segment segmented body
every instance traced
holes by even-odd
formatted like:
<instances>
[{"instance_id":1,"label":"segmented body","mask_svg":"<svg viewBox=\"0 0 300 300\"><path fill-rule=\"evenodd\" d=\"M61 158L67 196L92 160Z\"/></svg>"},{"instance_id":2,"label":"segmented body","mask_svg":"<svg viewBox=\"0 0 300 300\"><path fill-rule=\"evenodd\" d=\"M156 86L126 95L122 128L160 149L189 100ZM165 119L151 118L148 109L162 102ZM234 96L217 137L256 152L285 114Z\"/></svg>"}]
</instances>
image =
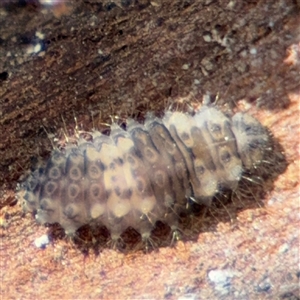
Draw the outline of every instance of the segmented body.
<instances>
[{"instance_id":1,"label":"segmented body","mask_svg":"<svg viewBox=\"0 0 300 300\"><path fill-rule=\"evenodd\" d=\"M238 113L231 118L215 108L205 106L194 115L178 112L167 112L163 119L149 117L143 125L131 120L127 121L127 129L123 130L116 124L112 125L110 137L94 131L92 141L79 140L77 145L69 145L63 150L54 150L45 167L34 172L24 184L25 191L24 204L26 210L36 211L36 219L41 223L60 223L68 234L72 234L81 226L94 222L105 225L111 234L112 239L117 240L128 227L132 227L145 238L149 237L152 230L158 220L168 224L173 230L177 229L179 215L187 210L187 203L191 200L209 205L216 194L225 188L235 190L245 169L251 170L261 163L269 137L263 126L255 119L248 114Z\"/></svg>"}]
</instances>

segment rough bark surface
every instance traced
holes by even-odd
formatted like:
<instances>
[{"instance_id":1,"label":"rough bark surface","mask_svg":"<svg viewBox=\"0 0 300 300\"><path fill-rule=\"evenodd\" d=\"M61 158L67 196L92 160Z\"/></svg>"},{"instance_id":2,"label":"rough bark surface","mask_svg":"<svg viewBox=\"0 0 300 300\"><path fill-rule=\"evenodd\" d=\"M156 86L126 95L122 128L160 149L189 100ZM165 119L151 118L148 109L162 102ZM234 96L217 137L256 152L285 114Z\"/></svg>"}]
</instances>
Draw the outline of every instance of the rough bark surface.
<instances>
[{"instance_id":1,"label":"rough bark surface","mask_svg":"<svg viewBox=\"0 0 300 300\"><path fill-rule=\"evenodd\" d=\"M0 158L1 254L1 296L6 299L25 297L57 299L67 298L140 299L144 298L169 299L237 298L299 299L299 189L300 18L299 1L216 1L212 0L194 1L155 0L115 1L77 0L46 7L35 1L3 1L0 7ZM31 216L22 214L19 205L15 205L15 189L19 179L37 158L46 157L53 148L43 126L51 137L64 126L66 131L75 126L74 114L81 129L90 130L93 124L100 129L103 123L111 123L111 117L139 116L150 110L160 113L172 104L201 102L202 96L208 93L219 96L218 105L224 108L248 110L272 131L284 149L288 165L285 171L274 183L275 187L266 193L265 208L245 208L238 215L234 226L220 216L213 230L208 227L192 242L179 242L176 248L163 248L145 255L139 252L126 256L108 248L98 255L89 254L86 258L69 240L54 240L44 251L33 246L34 239L47 232L47 228L37 225ZM218 280L211 280L211 270L220 271Z\"/></svg>"}]
</instances>

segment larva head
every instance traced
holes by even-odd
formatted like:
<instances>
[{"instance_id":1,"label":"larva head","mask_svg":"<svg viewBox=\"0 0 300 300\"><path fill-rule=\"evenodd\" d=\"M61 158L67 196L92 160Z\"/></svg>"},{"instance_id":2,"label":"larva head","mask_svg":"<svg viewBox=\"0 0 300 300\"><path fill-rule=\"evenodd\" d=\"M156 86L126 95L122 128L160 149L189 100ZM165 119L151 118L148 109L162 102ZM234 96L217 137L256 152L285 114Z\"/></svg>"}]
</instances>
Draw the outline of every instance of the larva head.
<instances>
[{"instance_id":1,"label":"larva head","mask_svg":"<svg viewBox=\"0 0 300 300\"><path fill-rule=\"evenodd\" d=\"M238 113L233 116L232 121L232 130L235 136L239 154L246 169L250 170L260 164L264 156L264 153L269 141L269 137L266 130L256 119L251 116L247 114L242 113Z\"/></svg>"}]
</instances>

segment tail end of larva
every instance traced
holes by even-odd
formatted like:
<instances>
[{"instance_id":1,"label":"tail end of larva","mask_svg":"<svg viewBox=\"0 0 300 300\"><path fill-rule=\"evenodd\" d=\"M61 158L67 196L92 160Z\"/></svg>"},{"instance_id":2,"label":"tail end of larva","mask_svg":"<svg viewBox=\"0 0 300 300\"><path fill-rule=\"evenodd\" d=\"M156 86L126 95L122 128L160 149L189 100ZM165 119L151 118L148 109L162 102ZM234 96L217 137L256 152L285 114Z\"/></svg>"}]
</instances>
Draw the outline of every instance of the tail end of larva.
<instances>
[{"instance_id":1,"label":"tail end of larva","mask_svg":"<svg viewBox=\"0 0 300 300\"><path fill-rule=\"evenodd\" d=\"M267 131L262 124L260 124L258 120L247 114L243 113L238 113L233 116L232 121L232 129L236 138L236 141L239 153L244 166L248 171L260 165L265 156L265 152L266 148L270 146L270 139L269 135Z\"/></svg>"}]
</instances>

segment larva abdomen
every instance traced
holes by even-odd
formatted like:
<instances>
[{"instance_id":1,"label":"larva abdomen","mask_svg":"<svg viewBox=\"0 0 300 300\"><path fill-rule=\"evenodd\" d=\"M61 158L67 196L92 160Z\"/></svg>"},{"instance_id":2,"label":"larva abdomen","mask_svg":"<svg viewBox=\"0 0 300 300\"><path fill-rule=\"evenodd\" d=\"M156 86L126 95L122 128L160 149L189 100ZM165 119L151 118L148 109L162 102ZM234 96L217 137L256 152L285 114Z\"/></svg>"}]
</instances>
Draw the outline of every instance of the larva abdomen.
<instances>
[{"instance_id":1,"label":"larva abdomen","mask_svg":"<svg viewBox=\"0 0 300 300\"><path fill-rule=\"evenodd\" d=\"M177 227L178 217L182 211L186 213L189 199L199 203L210 204L214 196L225 188L235 190L244 170L250 170L260 164L264 156L264 150L269 140L267 132L257 120L246 114L239 113L230 118L215 108L205 106L193 116L178 112L168 112L162 120L151 117L142 125L129 119L126 131L114 124L111 128L110 137L95 131L92 141L79 140L78 145L69 145L62 151L54 150L44 169L35 171L25 183L24 206L29 211L36 211L36 219L42 223L60 223L68 234L72 234L81 226L95 222L106 226L113 239L117 239L130 225L146 239L157 221L165 222L175 231Z\"/></svg>"}]
</instances>

